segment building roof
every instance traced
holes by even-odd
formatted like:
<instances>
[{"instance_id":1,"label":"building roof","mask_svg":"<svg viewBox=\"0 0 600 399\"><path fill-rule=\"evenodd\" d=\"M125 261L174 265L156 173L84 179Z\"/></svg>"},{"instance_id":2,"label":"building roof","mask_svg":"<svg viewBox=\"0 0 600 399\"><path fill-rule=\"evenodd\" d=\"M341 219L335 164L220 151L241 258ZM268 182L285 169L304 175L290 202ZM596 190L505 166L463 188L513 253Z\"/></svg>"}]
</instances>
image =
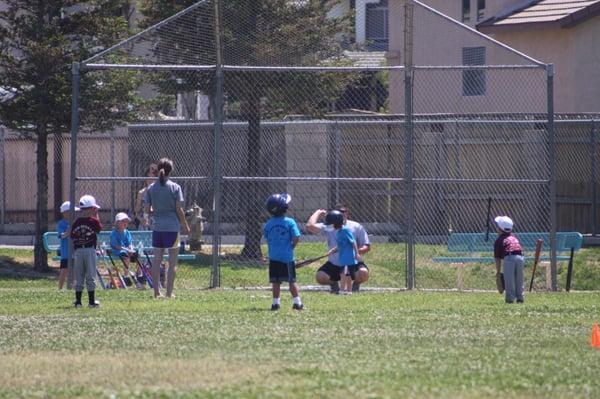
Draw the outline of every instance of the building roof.
<instances>
[{"instance_id":1,"label":"building roof","mask_svg":"<svg viewBox=\"0 0 600 399\"><path fill-rule=\"evenodd\" d=\"M551 28L568 28L579 24L590 18L600 15L600 0L536 0L534 1L527 1L514 8L507 10L503 13L488 19L477 25L478 30L486 33L490 32L540 29Z\"/></svg>"}]
</instances>

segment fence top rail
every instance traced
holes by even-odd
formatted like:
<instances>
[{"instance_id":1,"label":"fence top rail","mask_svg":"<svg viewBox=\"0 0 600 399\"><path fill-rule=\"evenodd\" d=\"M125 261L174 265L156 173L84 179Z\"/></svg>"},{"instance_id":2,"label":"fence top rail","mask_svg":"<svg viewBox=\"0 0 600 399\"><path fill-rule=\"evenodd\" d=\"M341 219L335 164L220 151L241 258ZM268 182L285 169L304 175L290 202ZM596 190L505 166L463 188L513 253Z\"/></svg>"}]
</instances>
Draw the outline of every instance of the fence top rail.
<instances>
[{"instance_id":1,"label":"fence top rail","mask_svg":"<svg viewBox=\"0 0 600 399\"><path fill-rule=\"evenodd\" d=\"M169 71L173 70L196 71L211 71L216 70L216 65L152 65L130 64L116 64L94 63L92 64L88 64L82 65L82 69L93 70L105 70L109 69L122 70L139 70L143 71L146 70L150 71L159 70L165 70Z\"/></svg>"},{"instance_id":2,"label":"fence top rail","mask_svg":"<svg viewBox=\"0 0 600 399\"><path fill-rule=\"evenodd\" d=\"M545 65L517 65L519 64L513 65L509 64L507 65L445 65L441 66L437 65L416 65L412 67L415 70L474 70L507 69L511 70L518 69L540 69L545 70Z\"/></svg>"}]
</instances>

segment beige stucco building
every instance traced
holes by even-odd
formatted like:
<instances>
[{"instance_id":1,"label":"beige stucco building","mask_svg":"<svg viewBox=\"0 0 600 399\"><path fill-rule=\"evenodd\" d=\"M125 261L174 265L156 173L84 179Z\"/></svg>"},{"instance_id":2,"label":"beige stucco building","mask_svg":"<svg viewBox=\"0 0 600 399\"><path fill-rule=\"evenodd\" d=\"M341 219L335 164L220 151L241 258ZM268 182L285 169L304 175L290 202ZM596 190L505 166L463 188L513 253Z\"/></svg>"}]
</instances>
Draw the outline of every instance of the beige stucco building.
<instances>
[{"instance_id":1,"label":"beige stucco building","mask_svg":"<svg viewBox=\"0 0 600 399\"><path fill-rule=\"evenodd\" d=\"M536 61L555 64L554 106L557 113L600 112L600 1L562 0L499 0L495 1L469 0L421 0L424 4L471 28L488 35L500 43L487 39L468 28L452 22L426 8L414 5L414 65L448 66L466 65L536 65ZM544 112L546 102L545 73L543 69L520 69L516 68L468 72L459 70L415 71L414 110L418 113L464 113L497 112L501 113ZM389 0L389 43L388 62L392 65L402 65L404 44L404 0ZM397 73L390 81L390 112L404 113L403 78Z\"/></svg>"}]
</instances>

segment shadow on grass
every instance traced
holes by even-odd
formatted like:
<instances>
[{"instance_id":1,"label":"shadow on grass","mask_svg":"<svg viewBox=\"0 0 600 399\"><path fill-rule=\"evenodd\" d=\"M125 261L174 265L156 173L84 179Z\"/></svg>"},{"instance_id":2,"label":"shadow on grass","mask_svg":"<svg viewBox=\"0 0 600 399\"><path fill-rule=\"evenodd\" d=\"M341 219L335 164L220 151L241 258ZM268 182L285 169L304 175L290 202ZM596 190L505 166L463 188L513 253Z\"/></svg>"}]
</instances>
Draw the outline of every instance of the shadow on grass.
<instances>
[{"instance_id":1,"label":"shadow on grass","mask_svg":"<svg viewBox=\"0 0 600 399\"><path fill-rule=\"evenodd\" d=\"M50 269L46 272L41 272L34 270L33 265L25 262L20 262L9 256L0 255L0 280L32 280L55 279L58 271L54 269Z\"/></svg>"}]
</instances>

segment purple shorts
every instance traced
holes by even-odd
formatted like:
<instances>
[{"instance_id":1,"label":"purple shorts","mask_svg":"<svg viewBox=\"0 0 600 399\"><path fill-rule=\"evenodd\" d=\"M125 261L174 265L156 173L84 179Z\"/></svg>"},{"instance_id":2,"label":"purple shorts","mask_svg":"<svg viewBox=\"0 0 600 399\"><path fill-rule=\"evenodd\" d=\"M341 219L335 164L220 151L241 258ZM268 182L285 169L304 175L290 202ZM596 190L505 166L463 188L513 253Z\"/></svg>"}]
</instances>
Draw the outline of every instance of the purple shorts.
<instances>
[{"instance_id":1,"label":"purple shorts","mask_svg":"<svg viewBox=\"0 0 600 399\"><path fill-rule=\"evenodd\" d=\"M173 232L153 231L152 236L152 247L157 248L165 249L178 248L179 246L179 232Z\"/></svg>"}]
</instances>

